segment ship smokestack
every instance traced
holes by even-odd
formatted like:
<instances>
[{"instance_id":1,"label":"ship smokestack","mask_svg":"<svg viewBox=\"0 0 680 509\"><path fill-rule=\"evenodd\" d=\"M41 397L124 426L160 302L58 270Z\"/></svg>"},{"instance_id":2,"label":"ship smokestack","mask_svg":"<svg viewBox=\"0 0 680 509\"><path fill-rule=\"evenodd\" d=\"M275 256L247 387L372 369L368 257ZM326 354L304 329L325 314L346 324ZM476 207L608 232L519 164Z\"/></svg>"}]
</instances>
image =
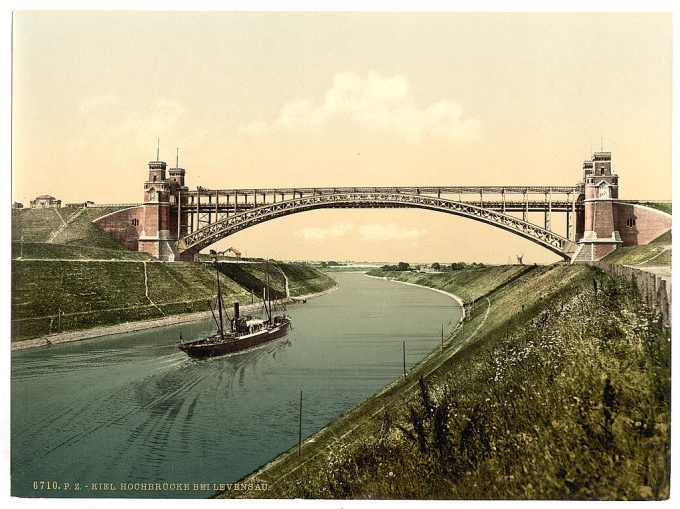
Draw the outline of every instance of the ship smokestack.
<instances>
[{"instance_id":1,"label":"ship smokestack","mask_svg":"<svg viewBox=\"0 0 680 509\"><path fill-rule=\"evenodd\" d=\"M239 308L239 304L240 303L236 302L234 304L234 318L237 322L239 320L240 316Z\"/></svg>"}]
</instances>

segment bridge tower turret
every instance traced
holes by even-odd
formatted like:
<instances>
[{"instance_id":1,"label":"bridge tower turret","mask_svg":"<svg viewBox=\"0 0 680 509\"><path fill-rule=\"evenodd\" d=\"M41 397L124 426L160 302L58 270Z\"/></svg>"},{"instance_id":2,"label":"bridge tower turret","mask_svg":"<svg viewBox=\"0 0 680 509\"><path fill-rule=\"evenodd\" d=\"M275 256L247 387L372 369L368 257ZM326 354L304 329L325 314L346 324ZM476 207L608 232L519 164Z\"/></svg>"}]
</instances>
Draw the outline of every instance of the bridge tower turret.
<instances>
[{"instance_id":1,"label":"bridge tower turret","mask_svg":"<svg viewBox=\"0 0 680 509\"><path fill-rule=\"evenodd\" d=\"M179 167L179 152L177 148L176 166L169 169L169 182L172 189L171 204L173 207L171 218L171 227L177 241L188 233L188 188L185 184L186 169Z\"/></svg>"},{"instance_id":2,"label":"bridge tower turret","mask_svg":"<svg viewBox=\"0 0 680 509\"><path fill-rule=\"evenodd\" d=\"M144 184L144 199L141 230L138 242L138 250L149 254L163 261L173 261L178 257L177 246L177 213L172 210L177 210L178 192L181 187L177 181L181 174L181 180L183 185L185 170L176 168L170 170L171 178L166 177L167 164L159 159L159 155L157 150L157 160L149 162L149 172L148 179Z\"/></svg>"},{"instance_id":3,"label":"bridge tower turret","mask_svg":"<svg viewBox=\"0 0 680 509\"><path fill-rule=\"evenodd\" d=\"M577 242L583 246L577 255L578 260L598 260L622 245L622 240L617 227L616 209L615 204L618 199L618 175L612 172L611 152L594 152L591 161L584 162L584 214L583 237Z\"/></svg>"}]
</instances>

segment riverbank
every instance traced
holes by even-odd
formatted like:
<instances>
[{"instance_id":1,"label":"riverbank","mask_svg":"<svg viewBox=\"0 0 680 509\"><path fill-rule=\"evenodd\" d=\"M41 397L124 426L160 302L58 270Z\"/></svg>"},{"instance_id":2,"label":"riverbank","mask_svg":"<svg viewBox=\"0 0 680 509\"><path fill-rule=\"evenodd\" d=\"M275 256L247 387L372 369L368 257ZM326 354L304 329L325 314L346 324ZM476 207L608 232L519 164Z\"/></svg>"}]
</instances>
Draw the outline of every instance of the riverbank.
<instances>
[{"instance_id":1,"label":"riverbank","mask_svg":"<svg viewBox=\"0 0 680 509\"><path fill-rule=\"evenodd\" d=\"M210 317L209 304L214 302L217 282L215 270L202 264L186 263L163 263L155 261L117 260L63 260L12 260L12 343L34 345L46 344L44 337L59 342L67 340L71 341L99 335L137 330L147 321L153 327ZM226 302L238 302L243 306L260 302L263 288L269 285L273 299L284 299L287 294L287 284L291 298L322 292L336 285L333 279L309 267L280 262L275 265L281 270L271 268L265 263L219 264L222 292Z\"/></svg>"},{"instance_id":2,"label":"riverbank","mask_svg":"<svg viewBox=\"0 0 680 509\"><path fill-rule=\"evenodd\" d=\"M461 298L454 294L440 289L414 283L399 280L385 276L382 277L368 274L364 274L365 277L370 277L370 278L387 280L388 281L428 289L447 296L451 298L457 302L461 310L461 316L458 323L456 327L462 323L465 318L465 305Z\"/></svg>"},{"instance_id":3,"label":"riverbank","mask_svg":"<svg viewBox=\"0 0 680 509\"><path fill-rule=\"evenodd\" d=\"M220 497L312 498L463 499L663 499L668 497L670 456L670 333L642 301L633 285L586 266L554 265L550 266L477 269L432 275L372 273L413 282L414 278L435 288L448 288L465 297L467 318L445 345L409 372L406 381L398 380L303 443L299 459L295 447L248 476L242 482L267 482L267 492L227 492Z\"/></svg>"},{"instance_id":4,"label":"riverbank","mask_svg":"<svg viewBox=\"0 0 680 509\"><path fill-rule=\"evenodd\" d=\"M96 327L89 329L57 333L19 342L11 343L11 351L50 346L48 345L80 341L105 336L120 334L166 326L175 325L208 319L212 317L211 311L176 315L157 319L134 322L128 322L115 325ZM323 296L336 290L337 286L324 291L280 300L281 304L292 304ZM260 310L262 305L258 304L246 304L241 308L244 313Z\"/></svg>"}]
</instances>

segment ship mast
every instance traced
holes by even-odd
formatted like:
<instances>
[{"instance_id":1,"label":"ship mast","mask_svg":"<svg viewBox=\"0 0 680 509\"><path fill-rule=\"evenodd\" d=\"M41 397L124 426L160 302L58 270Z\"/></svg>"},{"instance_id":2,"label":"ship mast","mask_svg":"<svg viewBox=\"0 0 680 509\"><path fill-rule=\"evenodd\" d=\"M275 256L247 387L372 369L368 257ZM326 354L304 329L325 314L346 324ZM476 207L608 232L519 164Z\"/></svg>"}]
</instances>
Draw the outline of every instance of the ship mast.
<instances>
[{"instance_id":1,"label":"ship mast","mask_svg":"<svg viewBox=\"0 0 680 509\"><path fill-rule=\"evenodd\" d=\"M219 272L217 267L217 258L214 258L215 268L217 276L217 294L218 302L217 302L219 314L219 331L221 339L224 340L223 327L222 301Z\"/></svg>"},{"instance_id":2,"label":"ship mast","mask_svg":"<svg viewBox=\"0 0 680 509\"><path fill-rule=\"evenodd\" d=\"M269 262L267 262L267 289L268 311L268 315L270 323L272 322L272 317L271 296L270 282L269 275Z\"/></svg>"}]
</instances>

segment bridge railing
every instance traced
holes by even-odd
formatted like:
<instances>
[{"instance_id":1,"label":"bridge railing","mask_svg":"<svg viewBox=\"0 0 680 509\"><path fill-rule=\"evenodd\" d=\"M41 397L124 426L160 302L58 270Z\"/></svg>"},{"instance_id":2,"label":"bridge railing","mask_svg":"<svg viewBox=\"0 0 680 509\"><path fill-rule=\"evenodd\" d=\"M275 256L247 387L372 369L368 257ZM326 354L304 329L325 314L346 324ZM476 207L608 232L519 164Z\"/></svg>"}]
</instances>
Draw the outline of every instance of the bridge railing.
<instances>
[{"instance_id":1,"label":"bridge railing","mask_svg":"<svg viewBox=\"0 0 680 509\"><path fill-rule=\"evenodd\" d=\"M87 208L105 208L116 207L125 208L141 206L144 204L142 203L115 203L113 204L89 204L88 203Z\"/></svg>"},{"instance_id":2,"label":"bridge railing","mask_svg":"<svg viewBox=\"0 0 680 509\"><path fill-rule=\"evenodd\" d=\"M253 188L231 189L211 189L198 186L196 190L187 191L188 196L199 194L203 195L216 194L260 195L269 194L330 194L334 193L371 192L405 193L414 194L477 194L481 193L496 194L522 194L526 193L531 194L570 194L582 192L584 188L582 183L572 186L415 186L375 187L368 186L358 187L306 187L284 188Z\"/></svg>"}]
</instances>

